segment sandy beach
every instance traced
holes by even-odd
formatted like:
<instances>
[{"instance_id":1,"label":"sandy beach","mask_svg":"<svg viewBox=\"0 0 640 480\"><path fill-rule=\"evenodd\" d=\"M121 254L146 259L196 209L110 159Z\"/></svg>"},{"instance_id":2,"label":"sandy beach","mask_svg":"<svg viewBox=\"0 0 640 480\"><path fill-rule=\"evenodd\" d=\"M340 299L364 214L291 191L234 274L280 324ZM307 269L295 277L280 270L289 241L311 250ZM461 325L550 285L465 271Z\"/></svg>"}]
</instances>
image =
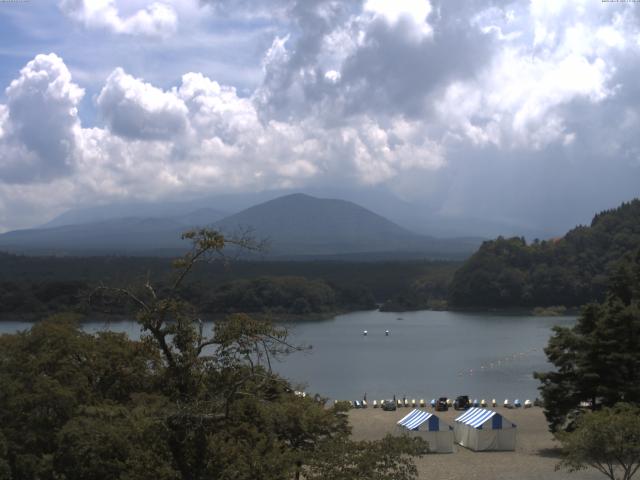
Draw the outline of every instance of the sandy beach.
<instances>
[{"instance_id":1,"label":"sandy beach","mask_svg":"<svg viewBox=\"0 0 640 480\"><path fill-rule=\"evenodd\" d=\"M592 469L574 473L563 471L555 471L555 466L558 462L558 445L550 434L541 408L534 407L529 409L507 409L499 407L495 409L518 427L516 452L474 452L458 445L454 445L454 454L429 454L416 461L421 479L454 480L495 479L504 480L536 480L540 479L563 480L595 480L605 478L602 474ZM356 440L369 440L382 438L388 433L396 434L400 432L395 425L397 421L411 411L411 408L403 408L390 412L370 407L366 409L354 409L349 412L349 417L353 430L352 436ZM447 412L436 412L443 421L453 425L453 419L462 413L451 409Z\"/></svg>"}]
</instances>

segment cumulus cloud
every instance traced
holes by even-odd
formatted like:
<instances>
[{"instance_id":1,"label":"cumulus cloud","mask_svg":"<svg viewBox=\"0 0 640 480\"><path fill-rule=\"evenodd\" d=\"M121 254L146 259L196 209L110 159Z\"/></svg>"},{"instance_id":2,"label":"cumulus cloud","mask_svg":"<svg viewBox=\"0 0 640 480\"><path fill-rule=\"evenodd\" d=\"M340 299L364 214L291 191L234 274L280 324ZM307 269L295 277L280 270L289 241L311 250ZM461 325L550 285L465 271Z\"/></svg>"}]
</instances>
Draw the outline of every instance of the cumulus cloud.
<instances>
[{"instance_id":1,"label":"cumulus cloud","mask_svg":"<svg viewBox=\"0 0 640 480\"><path fill-rule=\"evenodd\" d=\"M117 68L108 78L97 99L99 111L111 131L118 135L134 139L146 139L169 140L183 134L187 127L187 108L183 101L176 96L174 92L165 92L143 81L125 73L123 69Z\"/></svg>"},{"instance_id":2,"label":"cumulus cloud","mask_svg":"<svg viewBox=\"0 0 640 480\"><path fill-rule=\"evenodd\" d=\"M366 0L364 4L364 11L372 13L383 18L392 24L396 24L404 19L409 20L408 25L416 33L424 35L431 35L433 32L432 27L428 24L427 19L432 10L432 6L428 0L398 0L391 2L384 0Z\"/></svg>"},{"instance_id":3,"label":"cumulus cloud","mask_svg":"<svg viewBox=\"0 0 640 480\"><path fill-rule=\"evenodd\" d=\"M234 87L221 85L199 73L188 73L182 77L182 83L175 93L184 103L188 108L191 125L201 137L218 137L228 144L233 144L244 136L260 128L254 106L248 98L240 98Z\"/></svg>"},{"instance_id":4,"label":"cumulus cloud","mask_svg":"<svg viewBox=\"0 0 640 480\"><path fill-rule=\"evenodd\" d=\"M128 16L122 16L115 0L61 0L59 4L62 11L72 19L82 24L87 28L101 28L118 34L141 35L159 37L170 36L176 32L178 21L176 13L172 6L165 3L154 2L142 9L137 10Z\"/></svg>"},{"instance_id":5,"label":"cumulus cloud","mask_svg":"<svg viewBox=\"0 0 640 480\"><path fill-rule=\"evenodd\" d=\"M6 90L7 104L0 109L0 172L4 182L27 182L47 180L53 177L70 173L74 167L77 138L80 126L77 107L85 92L73 82L69 71L61 58L53 54L37 56L22 69L18 78L12 81Z\"/></svg>"},{"instance_id":6,"label":"cumulus cloud","mask_svg":"<svg viewBox=\"0 0 640 480\"><path fill-rule=\"evenodd\" d=\"M0 208L7 219L19 195L30 206L47 185L60 191L50 205L68 205L76 198L94 202L126 197L155 198L207 192L341 184L400 187L405 197L425 195L445 212L460 212L478 207L487 191L472 187L481 176L488 186L505 172L516 178L518 162L540 175L532 165L537 159L545 166L564 161L566 178L570 178L570 165L605 160L628 173L640 166L640 143L624 134L640 125L639 94L636 79L640 72L640 30L634 6L598 4L584 0L519 2L506 0L449 2L441 0L354 1L310 0L244 1L202 0L202 14L214 22L233 20L242 32L269 25L262 61L262 78L253 90L240 89L200 70L165 77L143 68L145 79L130 74L129 61L114 69L91 99L98 122L90 128L82 124L77 112L84 91L75 83L63 61L55 55L35 57L6 91L6 102L0 105ZM114 0L64 0L60 4L65 13L88 27L129 34L166 35L176 31L177 17L171 3L118 3Z\"/></svg>"},{"instance_id":7,"label":"cumulus cloud","mask_svg":"<svg viewBox=\"0 0 640 480\"><path fill-rule=\"evenodd\" d=\"M490 56L493 39L478 29L469 28L469 23L452 21L448 14L441 13L436 35L429 21L433 14L431 5L428 1L364 2L357 11L327 2L311 2L312 7L291 9L295 34L277 37L264 57L264 80L255 95L262 116L281 119L322 116L332 123L344 118L363 114L420 116L428 113L429 98L437 88L454 78L463 78L473 74ZM299 28L312 24L314 28Z\"/></svg>"},{"instance_id":8,"label":"cumulus cloud","mask_svg":"<svg viewBox=\"0 0 640 480\"><path fill-rule=\"evenodd\" d=\"M575 141L577 133L567 128L567 108L580 102L596 105L613 96L617 87L614 80L618 64L613 51L621 48L625 38L634 38L638 29L625 24L622 13L590 8L583 2L542 2L531 2L528 12L511 10L500 15L484 15L475 19L483 30L498 37L502 44L490 63L472 79L451 83L436 104L436 109L452 133L460 132L475 145L520 146L539 149L554 141L568 146ZM528 22L517 21L524 16Z\"/></svg>"},{"instance_id":9,"label":"cumulus cloud","mask_svg":"<svg viewBox=\"0 0 640 480\"><path fill-rule=\"evenodd\" d=\"M37 57L27 65L7 90L8 103L0 108L0 144L3 192L15 191L11 184L30 183L23 191L40 192L43 184L64 184L67 194L58 200L66 201L69 190L103 200L135 196L144 198L208 191L212 188L226 190L254 188L293 188L313 179L323 178L328 181L337 175L359 184L377 184L407 169L435 169L443 164L443 151L428 136L420 124L397 117L382 121L370 115L361 115L349 122L328 126L321 119L307 118L297 122L284 122L273 118L262 122L253 99L239 96L234 87L222 85L200 73L186 73L174 88L163 90L118 68L109 75L95 101L103 127L83 128L77 113L77 106L84 93L73 81L62 59L51 55Z\"/></svg>"}]
</instances>

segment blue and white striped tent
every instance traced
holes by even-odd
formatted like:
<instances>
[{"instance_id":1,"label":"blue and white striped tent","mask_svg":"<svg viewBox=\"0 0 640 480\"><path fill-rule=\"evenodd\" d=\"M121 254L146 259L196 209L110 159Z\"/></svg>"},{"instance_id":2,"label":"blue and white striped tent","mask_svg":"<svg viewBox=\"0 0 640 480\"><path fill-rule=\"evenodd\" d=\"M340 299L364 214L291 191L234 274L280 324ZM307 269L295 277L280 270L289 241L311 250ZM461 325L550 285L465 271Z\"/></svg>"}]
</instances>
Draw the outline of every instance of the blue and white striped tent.
<instances>
[{"instance_id":1,"label":"blue and white striped tent","mask_svg":"<svg viewBox=\"0 0 640 480\"><path fill-rule=\"evenodd\" d=\"M399 428L410 431L414 435L418 435L426 440L429 444L430 451L440 453L449 453L453 452L453 443L454 437L453 432L453 428L440 420L437 416L429 412L415 409L397 422Z\"/></svg>"},{"instance_id":2,"label":"blue and white striped tent","mask_svg":"<svg viewBox=\"0 0 640 480\"><path fill-rule=\"evenodd\" d=\"M471 408L455 419L454 431L455 441L461 445L476 451L497 450L515 450L516 436L516 425L506 419L500 414L492 410L480 408Z\"/></svg>"}]
</instances>

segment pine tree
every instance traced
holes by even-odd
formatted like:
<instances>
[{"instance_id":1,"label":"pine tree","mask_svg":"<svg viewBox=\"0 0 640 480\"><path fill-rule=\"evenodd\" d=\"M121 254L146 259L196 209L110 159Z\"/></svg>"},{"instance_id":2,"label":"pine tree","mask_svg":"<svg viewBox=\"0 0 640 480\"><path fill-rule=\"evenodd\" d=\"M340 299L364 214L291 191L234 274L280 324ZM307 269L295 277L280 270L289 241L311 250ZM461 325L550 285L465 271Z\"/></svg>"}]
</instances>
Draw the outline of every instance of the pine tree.
<instances>
[{"instance_id":1,"label":"pine tree","mask_svg":"<svg viewBox=\"0 0 640 480\"><path fill-rule=\"evenodd\" d=\"M634 404L640 404L640 252L632 259L620 264L615 274L611 276L608 294L603 304L587 304L575 326L571 328L556 327L545 351L550 362L556 367L555 371L535 374L542 384L540 388L544 401L545 414L552 430L571 428L573 421L578 414L580 402L589 402L593 409L599 406L612 406L621 401Z\"/></svg>"}]
</instances>

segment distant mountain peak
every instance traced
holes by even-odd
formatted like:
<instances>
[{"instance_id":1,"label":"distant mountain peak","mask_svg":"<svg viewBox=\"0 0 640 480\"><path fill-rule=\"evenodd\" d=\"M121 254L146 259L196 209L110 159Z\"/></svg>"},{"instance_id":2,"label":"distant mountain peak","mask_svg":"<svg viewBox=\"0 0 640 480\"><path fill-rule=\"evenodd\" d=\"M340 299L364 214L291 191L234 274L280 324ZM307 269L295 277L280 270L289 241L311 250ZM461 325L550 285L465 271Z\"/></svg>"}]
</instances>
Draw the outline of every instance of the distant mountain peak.
<instances>
[{"instance_id":1,"label":"distant mountain peak","mask_svg":"<svg viewBox=\"0 0 640 480\"><path fill-rule=\"evenodd\" d=\"M449 240L438 240L409 231L384 217L353 202L339 199L321 198L302 193L290 193L252 206L225 218L215 217L221 212L209 207L202 207L173 216L163 217L130 215L106 219L99 216L91 223L85 222L69 225L0 234L0 248L21 252L35 251L44 252L97 252L153 255L161 249L167 253L183 250L187 247L180 239L180 234L186 228L208 225L228 235L250 228L257 240L266 240L271 244L270 257L319 257L337 255L385 254L402 256L451 258L469 255L480 242Z\"/></svg>"}]
</instances>

